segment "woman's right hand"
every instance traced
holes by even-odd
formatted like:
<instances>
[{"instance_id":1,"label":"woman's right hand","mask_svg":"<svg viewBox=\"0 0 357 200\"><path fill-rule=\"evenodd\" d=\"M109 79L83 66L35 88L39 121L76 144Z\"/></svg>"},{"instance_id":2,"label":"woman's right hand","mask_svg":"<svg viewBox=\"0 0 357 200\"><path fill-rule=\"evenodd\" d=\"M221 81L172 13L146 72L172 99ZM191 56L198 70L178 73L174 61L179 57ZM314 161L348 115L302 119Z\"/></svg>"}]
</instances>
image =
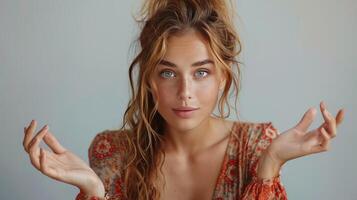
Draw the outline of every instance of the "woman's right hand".
<instances>
[{"instance_id":1,"label":"woman's right hand","mask_svg":"<svg viewBox=\"0 0 357 200\"><path fill-rule=\"evenodd\" d=\"M104 187L102 182L92 169L82 160L61 145L50 131L47 125L37 132L35 136L33 134L36 128L36 121L32 120L29 126L24 128L24 135L23 145L25 150L29 155L32 165L42 173L49 177L59 181L73 185L77 187L86 194L99 197L104 197ZM39 147L42 138L52 151L49 151Z\"/></svg>"}]
</instances>

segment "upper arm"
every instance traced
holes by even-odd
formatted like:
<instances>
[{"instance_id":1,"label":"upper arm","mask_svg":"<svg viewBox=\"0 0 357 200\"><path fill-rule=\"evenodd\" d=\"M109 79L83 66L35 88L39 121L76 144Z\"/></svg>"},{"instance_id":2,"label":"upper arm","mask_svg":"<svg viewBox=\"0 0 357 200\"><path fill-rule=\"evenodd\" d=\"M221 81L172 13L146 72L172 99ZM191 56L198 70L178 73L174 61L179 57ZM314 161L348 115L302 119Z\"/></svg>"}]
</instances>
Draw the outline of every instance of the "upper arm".
<instances>
[{"instance_id":1,"label":"upper arm","mask_svg":"<svg viewBox=\"0 0 357 200\"><path fill-rule=\"evenodd\" d=\"M122 183L124 179L123 167L124 165L125 149L123 145L123 135L116 131L105 130L105 131L98 133L92 141L90 145L88 150L89 162L90 166L102 181L107 192L112 196L119 195L115 192L122 191Z\"/></svg>"}]
</instances>

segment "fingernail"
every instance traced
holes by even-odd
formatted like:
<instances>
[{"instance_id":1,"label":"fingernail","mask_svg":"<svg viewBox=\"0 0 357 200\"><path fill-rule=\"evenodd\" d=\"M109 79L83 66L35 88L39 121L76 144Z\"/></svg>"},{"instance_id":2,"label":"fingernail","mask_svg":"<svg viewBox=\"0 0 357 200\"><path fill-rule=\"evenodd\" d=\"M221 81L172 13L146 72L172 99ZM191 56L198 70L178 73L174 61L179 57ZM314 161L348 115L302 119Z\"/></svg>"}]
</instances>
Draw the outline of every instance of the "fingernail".
<instances>
[{"instance_id":1,"label":"fingernail","mask_svg":"<svg viewBox=\"0 0 357 200\"><path fill-rule=\"evenodd\" d=\"M316 109L313 107L311 108L310 108L312 113L315 114L316 113Z\"/></svg>"}]
</instances>

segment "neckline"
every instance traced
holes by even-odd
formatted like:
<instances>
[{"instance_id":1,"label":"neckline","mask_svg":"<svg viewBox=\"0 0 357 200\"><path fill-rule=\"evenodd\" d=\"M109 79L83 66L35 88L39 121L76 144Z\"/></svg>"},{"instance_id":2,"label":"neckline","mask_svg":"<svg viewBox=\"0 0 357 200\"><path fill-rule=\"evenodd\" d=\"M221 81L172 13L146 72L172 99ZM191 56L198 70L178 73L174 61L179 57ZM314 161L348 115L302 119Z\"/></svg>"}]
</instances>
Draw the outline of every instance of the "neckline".
<instances>
[{"instance_id":1,"label":"neckline","mask_svg":"<svg viewBox=\"0 0 357 200\"><path fill-rule=\"evenodd\" d=\"M217 189L218 186L221 181L222 178L226 171L226 167L225 167L228 161L228 156L231 146L231 141L233 137L233 133L237 124L237 122L235 121L233 121L233 124L230 131L228 140L223 160L221 164L218 176L216 179L214 190L211 199L214 199L216 197Z\"/></svg>"}]
</instances>

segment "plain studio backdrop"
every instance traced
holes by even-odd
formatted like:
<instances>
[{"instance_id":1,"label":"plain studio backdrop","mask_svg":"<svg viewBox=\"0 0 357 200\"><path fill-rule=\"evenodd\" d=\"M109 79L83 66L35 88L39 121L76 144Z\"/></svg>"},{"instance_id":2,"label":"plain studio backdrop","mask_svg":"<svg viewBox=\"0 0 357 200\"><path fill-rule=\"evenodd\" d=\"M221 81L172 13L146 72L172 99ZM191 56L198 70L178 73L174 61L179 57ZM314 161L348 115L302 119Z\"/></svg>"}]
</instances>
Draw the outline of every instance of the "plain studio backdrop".
<instances>
[{"instance_id":1,"label":"plain studio backdrop","mask_svg":"<svg viewBox=\"0 0 357 200\"><path fill-rule=\"evenodd\" d=\"M51 199L55 200L74 199L78 191L76 188L53 180L43 175L32 166L22 146L23 128L33 119L38 120L38 128L47 124L62 144L88 162L87 151L92 138L100 131L119 127L129 98L128 68L133 56L133 51L129 51L131 43L137 36L137 26L131 15L137 11L140 1L107 1L1 0L0 6L0 114L1 137L0 142L0 199L12 200L31 199ZM357 143L356 123L357 49L357 0L241 0L237 2L239 18L237 28L243 43L243 52L240 58L242 62L242 88L239 98L239 118L244 121L263 122L271 121L281 132L296 125L309 107L319 108L319 101L324 100L333 115L342 106L346 111L345 120L339 128L337 137L332 141L330 151L290 161L282 168L282 183L286 187L289 199L356 199L357 159L355 147ZM316 128L323 121L320 111L311 127ZM234 114L230 119L236 119Z\"/></svg>"}]
</instances>

